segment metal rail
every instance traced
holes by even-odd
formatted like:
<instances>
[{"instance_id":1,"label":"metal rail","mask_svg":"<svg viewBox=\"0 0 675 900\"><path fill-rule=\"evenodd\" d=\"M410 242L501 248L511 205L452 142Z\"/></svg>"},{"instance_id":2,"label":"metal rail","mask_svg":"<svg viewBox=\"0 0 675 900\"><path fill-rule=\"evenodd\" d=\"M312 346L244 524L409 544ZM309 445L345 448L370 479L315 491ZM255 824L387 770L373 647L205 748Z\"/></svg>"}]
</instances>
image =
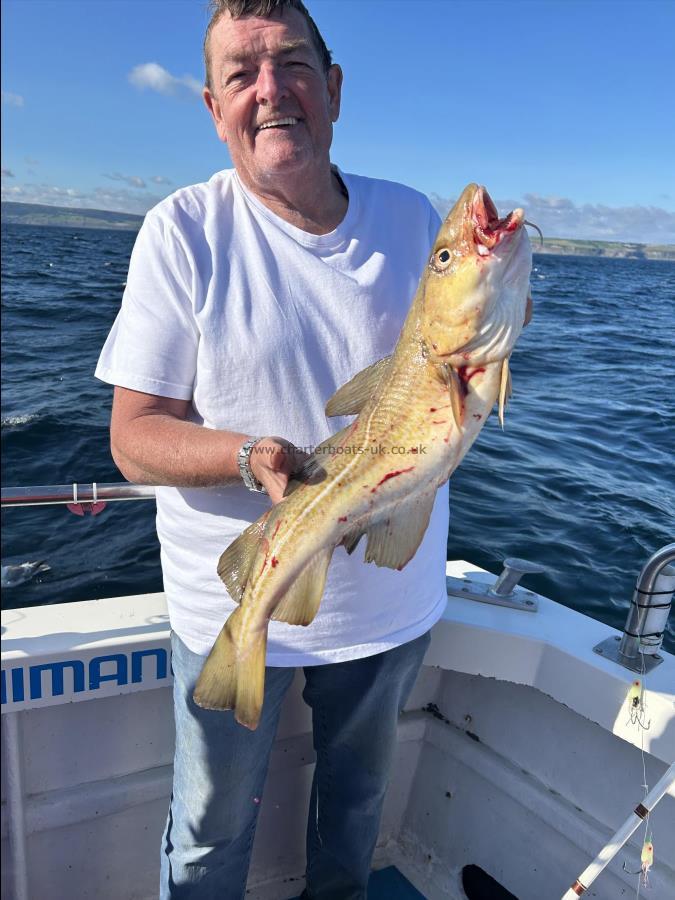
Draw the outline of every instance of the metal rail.
<instances>
[{"instance_id":1,"label":"metal rail","mask_svg":"<svg viewBox=\"0 0 675 900\"><path fill-rule=\"evenodd\" d=\"M659 591L657 583L659 577L669 565L675 561L675 542L662 548L651 556L640 573L629 611L623 635L618 650L619 655L631 661L639 656L644 637L655 637L646 631L647 621L650 616L650 611L657 608L669 609L672 596L672 589ZM667 613L663 618L667 620Z\"/></svg>"},{"instance_id":2,"label":"metal rail","mask_svg":"<svg viewBox=\"0 0 675 900\"><path fill-rule=\"evenodd\" d=\"M155 486L139 485L123 482L118 483L99 483L18 487L9 487L1 489L1 507L62 505L130 500L155 499Z\"/></svg>"},{"instance_id":3,"label":"metal rail","mask_svg":"<svg viewBox=\"0 0 675 900\"><path fill-rule=\"evenodd\" d=\"M663 658L657 652L661 646L666 625L672 606L673 593L675 586L675 567L669 565L675 561L675 543L670 543L654 553L643 567L637 582L622 635L610 637L596 645L592 650L634 672L644 675L661 663Z\"/></svg>"}]
</instances>

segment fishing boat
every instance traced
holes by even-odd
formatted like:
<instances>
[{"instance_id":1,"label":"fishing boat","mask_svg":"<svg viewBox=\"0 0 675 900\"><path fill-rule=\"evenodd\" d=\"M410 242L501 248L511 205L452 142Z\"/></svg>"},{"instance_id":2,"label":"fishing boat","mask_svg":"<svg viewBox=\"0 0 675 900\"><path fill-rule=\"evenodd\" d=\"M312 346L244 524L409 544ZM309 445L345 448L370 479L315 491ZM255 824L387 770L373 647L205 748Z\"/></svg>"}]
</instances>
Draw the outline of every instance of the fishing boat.
<instances>
[{"instance_id":1,"label":"fishing boat","mask_svg":"<svg viewBox=\"0 0 675 900\"><path fill-rule=\"evenodd\" d=\"M675 657L660 647L675 584L675 543L655 552L639 575L623 633L574 610L578 596L564 606L526 588L536 564L508 558L499 577L460 559L447 562L448 602L399 725L396 758L377 847L369 897L468 900L556 900L587 895L603 900L641 895L656 900L675 898ZM2 896L8 900L143 900L157 896L160 838L170 797L173 742L169 624L163 593L47 605L4 612L2 628L2 850ZM313 762L310 715L302 700L300 671L285 703L262 802L247 895L252 900L285 900L299 896L303 888L305 824ZM69 504L80 514L112 500L152 499L153 489L124 484L5 489L2 505ZM578 593L593 595L592 571Z\"/></svg>"}]
</instances>

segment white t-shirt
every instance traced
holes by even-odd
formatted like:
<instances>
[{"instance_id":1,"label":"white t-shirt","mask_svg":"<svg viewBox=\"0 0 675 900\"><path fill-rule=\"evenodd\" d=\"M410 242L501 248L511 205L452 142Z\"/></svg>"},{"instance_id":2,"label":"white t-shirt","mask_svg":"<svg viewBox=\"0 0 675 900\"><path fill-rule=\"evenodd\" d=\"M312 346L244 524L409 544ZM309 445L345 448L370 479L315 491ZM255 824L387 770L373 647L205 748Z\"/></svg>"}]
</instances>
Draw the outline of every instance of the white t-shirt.
<instances>
[{"instance_id":1,"label":"white t-shirt","mask_svg":"<svg viewBox=\"0 0 675 900\"><path fill-rule=\"evenodd\" d=\"M259 435L281 435L300 447L314 446L349 422L349 418L326 419L323 406L335 391L358 372L392 351L440 223L427 197L402 185L341 173L350 198L343 222L328 235L310 235L278 217L245 189L233 169L215 174L208 182L178 190L148 213L134 247L121 309L101 354L95 375L106 382L141 392L192 401L191 420L206 427ZM267 663L273 666L298 666L343 661L381 652L420 636L438 620L446 604L445 569L448 523L448 492L445 486L438 493L428 530L415 558L400 572L363 563L364 540L350 557L342 546L335 549L320 610L309 627L270 622ZM157 489L157 522L165 589L172 628L192 651L206 655L234 605L216 571L219 555L270 503L268 496L251 492L242 486L195 489L163 487Z\"/></svg>"}]
</instances>

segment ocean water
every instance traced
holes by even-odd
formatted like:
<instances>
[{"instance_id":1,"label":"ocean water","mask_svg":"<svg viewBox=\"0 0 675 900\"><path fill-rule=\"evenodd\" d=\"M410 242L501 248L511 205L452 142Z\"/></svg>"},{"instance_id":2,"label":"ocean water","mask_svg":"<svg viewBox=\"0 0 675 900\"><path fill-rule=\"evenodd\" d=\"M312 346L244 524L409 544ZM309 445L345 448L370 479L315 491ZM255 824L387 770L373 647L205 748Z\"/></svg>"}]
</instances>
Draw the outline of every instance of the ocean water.
<instances>
[{"instance_id":1,"label":"ocean water","mask_svg":"<svg viewBox=\"0 0 675 900\"><path fill-rule=\"evenodd\" d=\"M521 556L546 566L546 573L524 580L532 589L621 629L638 572L652 552L675 539L675 265L667 262L535 255L533 278L534 316L512 358L513 392L503 433L493 415L452 481L448 558L463 558L497 573L505 556ZM5 225L2 230L2 486L122 481L109 453L108 428L112 389L92 377L97 356L120 305L134 233ZM3 593L5 608L162 590L153 501L111 503L98 517L76 517L63 507L6 509L2 513L2 563L46 560L52 570ZM675 616L671 616L665 647L675 653Z\"/></svg>"}]
</instances>

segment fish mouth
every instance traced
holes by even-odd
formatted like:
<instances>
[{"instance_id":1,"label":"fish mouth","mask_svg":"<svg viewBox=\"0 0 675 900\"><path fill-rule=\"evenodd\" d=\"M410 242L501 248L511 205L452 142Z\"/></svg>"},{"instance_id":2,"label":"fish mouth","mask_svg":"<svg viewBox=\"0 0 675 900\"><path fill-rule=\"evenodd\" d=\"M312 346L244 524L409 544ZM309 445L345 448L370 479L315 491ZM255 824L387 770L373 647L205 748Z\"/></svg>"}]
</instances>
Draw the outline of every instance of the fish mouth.
<instances>
[{"instance_id":1,"label":"fish mouth","mask_svg":"<svg viewBox=\"0 0 675 900\"><path fill-rule=\"evenodd\" d=\"M486 189L481 186L476 192L473 199L472 212L474 239L478 255L487 255L508 236L519 230L524 220L524 210L517 208L501 219L496 208Z\"/></svg>"}]
</instances>

